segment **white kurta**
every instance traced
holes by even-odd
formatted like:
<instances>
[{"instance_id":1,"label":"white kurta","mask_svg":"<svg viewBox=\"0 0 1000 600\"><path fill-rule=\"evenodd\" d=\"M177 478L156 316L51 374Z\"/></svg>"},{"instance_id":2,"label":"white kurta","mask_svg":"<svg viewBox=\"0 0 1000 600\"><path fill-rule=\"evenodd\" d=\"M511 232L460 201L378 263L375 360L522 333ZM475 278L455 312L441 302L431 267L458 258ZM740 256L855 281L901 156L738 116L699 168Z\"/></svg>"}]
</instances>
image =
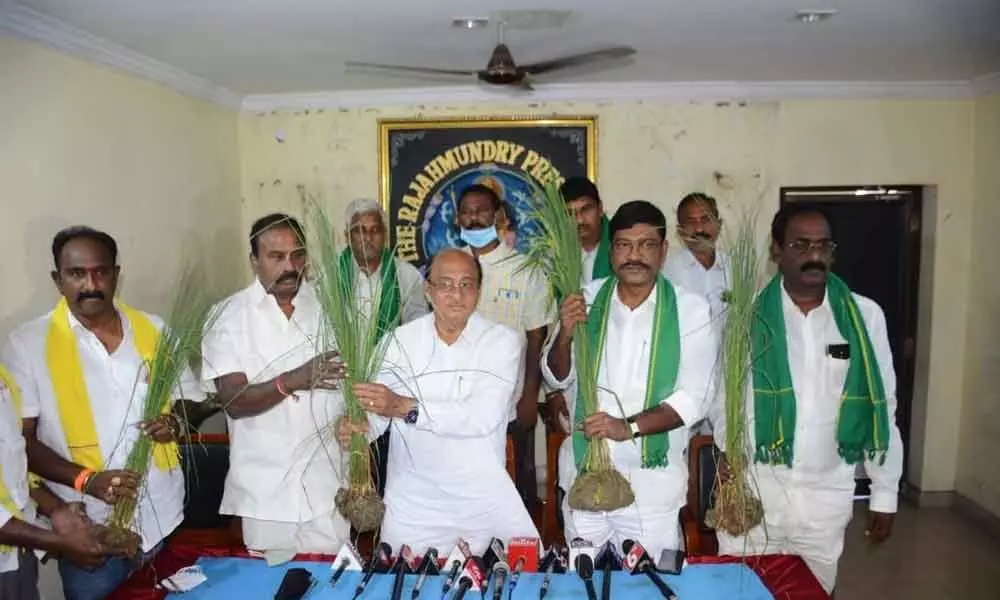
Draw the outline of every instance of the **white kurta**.
<instances>
[{"instance_id":1,"label":"white kurta","mask_svg":"<svg viewBox=\"0 0 1000 600\"><path fill-rule=\"evenodd\" d=\"M70 328L76 338L82 369L105 469L124 469L129 452L141 434L138 428L147 391L148 371L135 346L132 325L124 314L119 312L123 327L123 340L117 349L110 354L95 335L69 313ZM47 337L52 317L50 313L22 325L12 332L4 349L2 361L13 375L23 394L23 418L37 418L37 437L42 443L67 460L71 460L46 359ZM185 490L183 473L180 468L164 471L152 465L137 507L137 527L142 539L143 552L148 552L182 522ZM48 481L49 488L66 502L84 501L89 518L100 524L110 517L111 506L92 496L81 494L69 486ZM190 370L185 370L175 397L199 401L205 396ZM158 329L164 325L159 316L145 314Z\"/></svg>"},{"instance_id":2,"label":"white kurta","mask_svg":"<svg viewBox=\"0 0 1000 600\"><path fill-rule=\"evenodd\" d=\"M675 286L681 349L675 392L660 402L671 405L685 424L669 433L668 465L660 468L642 468L641 441L609 442L615 467L631 482L636 499L634 505L608 513L592 513L563 507L567 540L579 536L598 545L610 539L618 546L627 538L639 539L653 557L658 557L661 549L680 549L678 512L685 503L688 477L686 453L689 436L688 427L703 417L714 385L711 373L717 351L718 342L712 329L704 327L709 309L704 298ZM598 401L600 410L616 417L625 418L644 410L650 351L656 304L656 291L632 311L620 301L616 288L612 293L606 338L600 364ZM577 393L575 364L565 380L558 381L548 367L549 345L545 350L542 360L543 375L549 384L564 389L570 415L574 415ZM565 491L570 490L577 474L571 436L563 443L559 458L559 485ZM605 279L600 279L584 287L584 295L589 308Z\"/></svg>"},{"instance_id":3,"label":"white kurta","mask_svg":"<svg viewBox=\"0 0 1000 600\"><path fill-rule=\"evenodd\" d=\"M663 275L674 284L700 295L708 301L710 309L709 325L714 328L721 343L726 317L726 302L722 299L731 286L731 262L728 254L717 250L716 259L712 267L706 269L686 246L680 245L671 250L662 270ZM694 426L693 434L712 434L713 424L724 418L724 402L721 396L723 392L720 380L716 382L717 393L721 395L712 402L705 420ZM716 360L715 373L716 377L722 377L722 363L721 356Z\"/></svg>"},{"instance_id":4,"label":"white kurta","mask_svg":"<svg viewBox=\"0 0 1000 600\"><path fill-rule=\"evenodd\" d=\"M807 314L802 313L782 288L782 298L791 375L796 398L796 413L793 467L754 465L753 472L765 510L766 533L759 527L745 538L734 538L719 532L720 553L737 554L789 553L801 555L828 592L834 588L838 558L842 552L844 531L852 516L855 485L855 467L846 463L838 454L836 436L842 390L850 360L834 358L827 354L828 345L846 343L837 327L832 310L826 298L821 306ZM889 448L885 464L866 460L865 468L872 481L871 509L879 512L896 513L903 457L901 436L895 422L896 402L896 381L883 311L874 301L854 293L854 297L867 328L884 385L890 422ZM751 450L754 446L753 395L748 398L748 436ZM723 428L718 439L725 439Z\"/></svg>"},{"instance_id":5,"label":"white kurta","mask_svg":"<svg viewBox=\"0 0 1000 600\"><path fill-rule=\"evenodd\" d=\"M398 328L388 346L380 381L402 395L416 398L419 403L419 417L415 425L370 415L371 437L377 437L388 426L392 427L385 495L386 509L380 537L394 548L406 543L419 555L431 546L446 554L460 536L466 539L476 555L485 550L491 537L506 539L517 536L538 537L538 533L505 469L506 428L516 376L523 358L524 346L516 332L473 313L461 337L450 346L441 341L434 326L433 313Z\"/></svg>"},{"instance_id":6,"label":"white kurta","mask_svg":"<svg viewBox=\"0 0 1000 600\"><path fill-rule=\"evenodd\" d=\"M20 517L27 523L33 523L36 515L35 503L30 499L24 437L19 426L20 422L11 393L0 381L0 472L3 488L9 496L9 501L21 511ZM0 553L0 574L15 571L20 567L17 549L13 549ZM0 528L16 516L0 502Z\"/></svg>"},{"instance_id":7,"label":"white kurta","mask_svg":"<svg viewBox=\"0 0 1000 600\"><path fill-rule=\"evenodd\" d=\"M394 257L400 297L400 323L407 323L429 312L423 286L423 279L419 271L412 264ZM369 276L358 268L355 280L355 295L359 310L363 316L369 316L373 298L377 298L381 292L382 272L382 265Z\"/></svg>"},{"instance_id":8,"label":"white kurta","mask_svg":"<svg viewBox=\"0 0 1000 600\"><path fill-rule=\"evenodd\" d=\"M322 529L335 538L326 541L318 548L300 536L295 541L300 551L333 551L348 535L349 527L334 507L333 501L344 472L340 448L323 429L334 422L344 409L341 393L317 390L296 393L261 414L237 419L227 418L230 435L230 463L220 513L237 515L254 520L303 525L320 518L333 518L333 523ZM203 380L211 385L221 375L244 372L251 384L270 380L309 361L323 349L320 342L321 310L312 285L304 282L293 302L294 312L289 320L273 298L256 279L253 284L225 300L220 316L203 341ZM283 544L288 541L264 534L261 543Z\"/></svg>"}]
</instances>

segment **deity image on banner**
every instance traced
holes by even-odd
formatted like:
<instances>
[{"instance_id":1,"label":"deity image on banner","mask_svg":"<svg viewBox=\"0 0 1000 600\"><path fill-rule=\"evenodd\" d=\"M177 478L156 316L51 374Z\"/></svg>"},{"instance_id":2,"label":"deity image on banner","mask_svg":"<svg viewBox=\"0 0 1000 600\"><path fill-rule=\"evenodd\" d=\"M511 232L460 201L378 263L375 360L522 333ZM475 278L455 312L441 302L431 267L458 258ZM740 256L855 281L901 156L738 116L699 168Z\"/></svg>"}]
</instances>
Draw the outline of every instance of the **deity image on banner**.
<instances>
[{"instance_id":1,"label":"deity image on banner","mask_svg":"<svg viewBox=\"0 0 1000 600\"><path fill-rule=\"evenodd\" d=\"M497 232L502 242L522 253L539 227L534 221L534 202L542 197L546 185L560 185L567 177L584 176L594 179L596 170L596 121L594 117L573 116L535 119L530 117L379 121L379 158L380 198L387 214L390 243L399 259L409 262L425 274L431 258L444 249L462 246L456 221L456 202L464 189L475 184L485 185L497 193L503 203L496 217Z\"/></svg>"}]
</instances>

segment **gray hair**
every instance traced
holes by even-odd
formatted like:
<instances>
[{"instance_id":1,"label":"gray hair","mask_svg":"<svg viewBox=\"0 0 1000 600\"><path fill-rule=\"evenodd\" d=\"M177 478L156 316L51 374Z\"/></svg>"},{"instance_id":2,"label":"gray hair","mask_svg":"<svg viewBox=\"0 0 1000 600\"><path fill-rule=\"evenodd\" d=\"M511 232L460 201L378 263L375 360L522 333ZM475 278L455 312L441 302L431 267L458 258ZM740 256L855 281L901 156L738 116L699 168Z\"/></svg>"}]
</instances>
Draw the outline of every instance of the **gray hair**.
<instances>
[{"instance_id":1,"label":"gray hair","mask_svg":"<svg viewBox=\"0 0 1000 600\"><path fill-rule=\"evenodd\" d=\"M358 215L372 212L376 212L385 225L385 215L379 203L374 200L366 198L360 198L352 201L347 207L345 214L345 223L349 228L353 218Z\"/></svg>"}]
</instances>

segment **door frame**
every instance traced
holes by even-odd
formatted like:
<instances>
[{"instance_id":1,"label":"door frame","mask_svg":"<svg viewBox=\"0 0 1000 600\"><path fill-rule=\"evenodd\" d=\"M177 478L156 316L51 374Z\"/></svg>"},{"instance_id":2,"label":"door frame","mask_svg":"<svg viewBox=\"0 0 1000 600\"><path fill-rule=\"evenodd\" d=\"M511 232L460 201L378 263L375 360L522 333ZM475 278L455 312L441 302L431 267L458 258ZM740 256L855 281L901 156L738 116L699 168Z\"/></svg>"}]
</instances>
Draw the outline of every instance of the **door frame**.
<instances>
[{"instance_id":1,"label":"door frame","mask_svg":"<svg viewBox=\"0 0 1000 600\"><path fill-rule=\"evenodd\" d=\"M897 411L896 420L901 432L904 453L902 481L908 482L908 461L912 428L912 408L914 396L917 342L919 283L922 237L921 239L924 187L912 185L861 185L857 186L792 186L779 188L780 207L790 203L836 204L852 202L863 203L877 201L902 203L905 221L908 229L901 255L900 309L903 337L902 357L894 357L900 368L896 369L897 388Z\"/></svg>"}]
</instances>

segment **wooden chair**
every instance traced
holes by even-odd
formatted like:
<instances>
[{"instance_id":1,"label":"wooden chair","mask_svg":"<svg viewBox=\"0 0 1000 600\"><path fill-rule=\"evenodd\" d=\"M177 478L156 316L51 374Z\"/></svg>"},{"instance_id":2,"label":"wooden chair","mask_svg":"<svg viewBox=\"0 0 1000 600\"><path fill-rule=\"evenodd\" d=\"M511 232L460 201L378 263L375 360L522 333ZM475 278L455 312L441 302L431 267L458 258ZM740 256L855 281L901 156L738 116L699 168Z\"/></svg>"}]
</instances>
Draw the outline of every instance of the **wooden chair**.
<instances>
[{"instance_id":1,"label":"wooden chair","mask_svg":"<svg viewBox=\"0 0 1000 600\"><path fill-rule=\"evenodd\" d=\"M558 454L566 435L561 432L548 432L547 437L547 448L546 459L547 471L545 497L546 498L543 509L541 533L544 541L547 546L554 544L562 539L563 533L559 525L559 512L561 508L558 496Z\"/></svg>"},{"instance_id":2,"label":"wooden chair","mask_svg":"<svg viewBox=\"0 0 1000 600\"><path fill-rule=\"evenodd\" d=\"M681 511L681 520L685 541L686 552L689 556L714 555L718 554L718 542L714 531L705 522L706 514L714 499L717 459L717 451L714 444L714 438L709 435L694 436L690 442L688 452L688 461L689 477L687 499L687 504Z\"/></svg>"},{"instance_id":3,"label":"wooden chair","mask_svg":"<svg viewBox=\"0 0 1000 600\"><path fill-rule=\"evenodd\" d=\"M516 469L515 446L512 434L508 433L506 437L506 467L510 477L516 484Z\"/></svg>"}]
</instances>

